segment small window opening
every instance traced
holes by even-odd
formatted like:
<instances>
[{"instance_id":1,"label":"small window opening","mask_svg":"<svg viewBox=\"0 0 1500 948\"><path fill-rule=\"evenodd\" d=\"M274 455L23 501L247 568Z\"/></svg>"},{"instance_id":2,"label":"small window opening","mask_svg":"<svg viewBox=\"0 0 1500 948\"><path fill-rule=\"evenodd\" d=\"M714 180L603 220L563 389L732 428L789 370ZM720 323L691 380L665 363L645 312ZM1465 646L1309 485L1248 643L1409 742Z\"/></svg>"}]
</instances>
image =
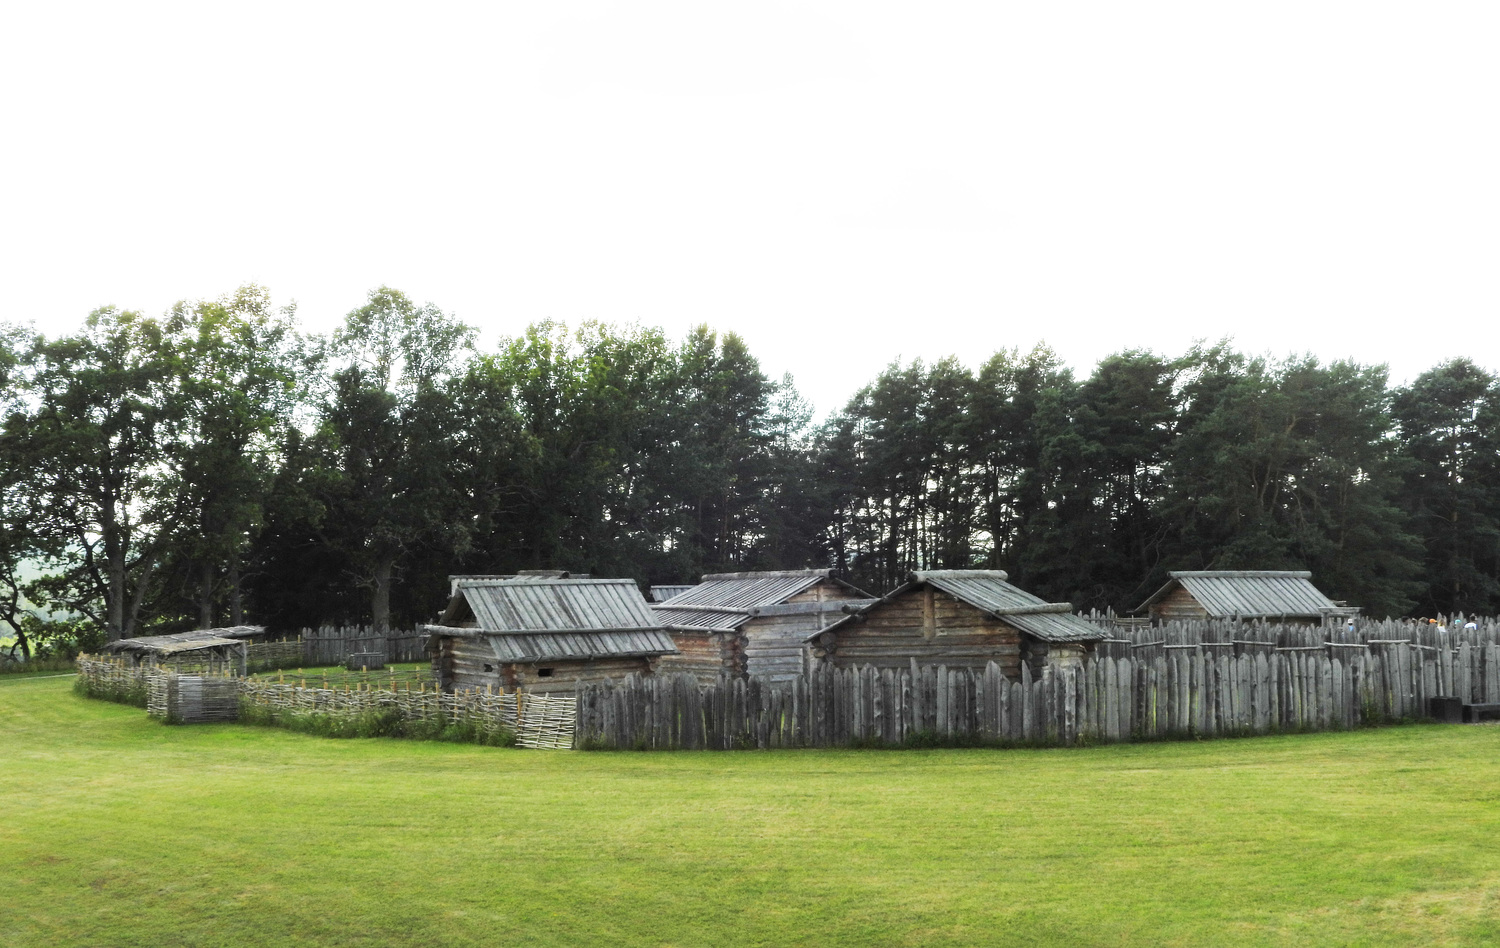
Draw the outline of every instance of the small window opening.
<instances>
[{"instance_id":1,"label":"small window opening","mask_svg":"<svg viewBox=\"0 0 1500 948\"><path fill-rule=\"evenodd\" d=\"M555 669L549 668L540 668L537 673L540 678L552 677Z\"/></svg>"},{"instance_id":2,"label":"small window opening","mask_svg":"<svg viewBox=\"0 0 1500 948\"><path fill-rule=\"evenodd\" d=\"M493 672L494 668L492 664L483 664L483 671L487 673Z\"/></svg>"}]
</instances>

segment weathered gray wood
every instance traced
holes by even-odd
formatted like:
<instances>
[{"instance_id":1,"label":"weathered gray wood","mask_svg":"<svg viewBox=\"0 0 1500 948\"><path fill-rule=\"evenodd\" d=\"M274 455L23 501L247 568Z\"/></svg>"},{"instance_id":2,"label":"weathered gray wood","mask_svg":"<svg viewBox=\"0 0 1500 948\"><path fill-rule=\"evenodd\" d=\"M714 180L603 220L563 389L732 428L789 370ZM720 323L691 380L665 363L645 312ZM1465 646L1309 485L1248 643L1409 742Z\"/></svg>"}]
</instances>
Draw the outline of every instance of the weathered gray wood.
<instances>
[{"instance_id":1,"label":"weathered gray wood","mask_svg":"<svg viewBox=\"0 0 1500 948\"><path fill-rule=\"evenodd\" d=\"M1019 739L1028 741L1034 739L1035 724L1034 719L1035 712L1032 699L1032 680L1029 663L1022 663L1020 667L1020 679L1019 683L1022 699L1020 730Z\"/></svg>"}]
</instances>

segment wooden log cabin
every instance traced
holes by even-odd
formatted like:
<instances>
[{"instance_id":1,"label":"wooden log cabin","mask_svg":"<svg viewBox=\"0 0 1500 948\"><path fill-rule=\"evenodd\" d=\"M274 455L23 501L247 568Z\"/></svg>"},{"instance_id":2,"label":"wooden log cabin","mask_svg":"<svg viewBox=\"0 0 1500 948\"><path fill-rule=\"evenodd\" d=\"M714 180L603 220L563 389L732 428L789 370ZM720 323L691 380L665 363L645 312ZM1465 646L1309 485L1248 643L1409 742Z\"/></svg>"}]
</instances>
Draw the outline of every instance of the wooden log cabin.
<instances>
[{"instance_id":1,"label":"wooden log cabin","mask_svg":"<svg viewBox=\"0 0 1500 948\"><path fill-rule=\"evenodd\" d=\"M554 576L520 575L512 577L466 577L453 579L453 594L439 624L423 627L429 638L434 676L444 692L488 687L540 694L572 694L580 684L653 671L660 659L678 651L632 579L584 579Z\"/></svg>"},{"instance_id":2,"label":"wooden log cabin","mask_svg":"<svg viewBox=\"0 0 1500 948\"><path fill-rule=\"evenodd\" d=\"M798 677L804 670L807 636L843 617L843 607L874 602L873 596L833 576L828 568L786 571L741 572L703 575L701 583L652 608L671 634L680 654L662 659L662 670L695 674L700 681L711 682L724 675L783 682Z\"/></svg>"},{"instance_id":3,"label":"wooden log cabin","mask_svg":"<svg viewBox=\"0 0 1500 948\"><path fill-rule=\"evenodd\" d=\"M994 661L1009 679L1019 680L1021 663L1029 663L1033 675L1039 675L1047 664L1077 664L1106 634L1074 614L1070 603L1049 603L1008 583L1006 572L995 570L930 570L910 573L906 584L822 630L806 635L814 659L842 667L906 668L912 663L981 670Z\"/></svg>"},{"instance_id":4,"label":"wooden log cabin","mask_svg":"<svg viewBox=\"0 0 1500 948\"><path fill-rule=\"evenodd\" d=\"M1345 619L1358 614L1359 608L1331 600L1313 585L1309 571L1242 570L1238 571L1175 571L1169 573L1169 580L1135 610L1136 614L1147 614L1153 622L1213 619L1255 620L1272 619L1295 623L1318 624Z\"/></svg>"}]
</instances>

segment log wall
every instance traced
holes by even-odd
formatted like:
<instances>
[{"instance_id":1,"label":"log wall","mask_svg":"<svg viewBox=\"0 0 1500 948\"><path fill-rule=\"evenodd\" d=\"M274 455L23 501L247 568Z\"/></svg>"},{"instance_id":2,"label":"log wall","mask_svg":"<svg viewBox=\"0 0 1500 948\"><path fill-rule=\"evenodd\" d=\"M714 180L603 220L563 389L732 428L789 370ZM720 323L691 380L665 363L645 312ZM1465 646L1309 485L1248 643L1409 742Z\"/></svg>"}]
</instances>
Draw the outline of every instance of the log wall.
<instances>
[{"instance_id":1,"label":"log wall","mask_svg":"<svg viewBox=\"0 0 1500 948\"><path fill-rule=\"evenodd\" d=\"M458 692L476 689L523 689L529 693L567 695L575 693L581 683L593 682L635 674L646 674L653 670L652 660L644 657L566 661L557 660L537 663L501 663L485 637L437 636L432 655L433 677L443 691Z\"/></svg>"},{"instance_id":2,"label":"log wall","mask_svg":"<svg viewBox=\"0 0 1500 948\"><path fill-rule=\"evenodd\" d=\"M1206 609L1183 587L1179 585L1160 600L1150 606L1149 613L1151 619L1161 621L1206 619L1208 614Z\"/></svg>"},{"instance_id":3,"label":"log wall","mask_svg":"<svg viewBox=\"0 0 1500 948\"><path fill-rule=\"evenodd\" d=\"M792 614L751 617L740 629L744 663L741 674L771 682L789 681L803 674L808 658L807 636L843 617L841 612ZM857 597L847 589L831 581L825 580L786 600L790 604L846 601Z\"/></svg>"},{"instance_id":4,"label":"log wall","mask_svg":"<svg viewBox=\"0 0 1500 948\"><path fill-rule=\"evenodd\" d=\"M657 663L658 670L665 674L690 674L703 683L713 682L723 675L743 675L744 659L740 635L734 632L707 633L703 632L671 631L670 635L680 654L662 656Z\"/></svg>"},{"instance_id":5,"label":"log wall","mask_svg":"<svg viewBox=\"0 0 1500 948\"><path fill-rule=\"evenodd\" d=\"M622 678L632 674L651 674L653 661L642 657L619 659L508 665L503 668L507 688L513 690L519 688L529 694L561 696L572 696L581 686L614 678Z\"/></svg>"},{"instance_id":6,"label":"log wall","mask_svg":"<svg viewBox=\"0 0 1500 948\"><path fill-rule=\"evenodd\" d=\"M1022 659L1022 635L1017 629L940 590L927 585L873 608L861 618L847 623L817 639L812 655L840 668L864 667L902 669L912 662L982 670L993 661L1008 678L1018 678Z\"/></svg>"}]
</instances>

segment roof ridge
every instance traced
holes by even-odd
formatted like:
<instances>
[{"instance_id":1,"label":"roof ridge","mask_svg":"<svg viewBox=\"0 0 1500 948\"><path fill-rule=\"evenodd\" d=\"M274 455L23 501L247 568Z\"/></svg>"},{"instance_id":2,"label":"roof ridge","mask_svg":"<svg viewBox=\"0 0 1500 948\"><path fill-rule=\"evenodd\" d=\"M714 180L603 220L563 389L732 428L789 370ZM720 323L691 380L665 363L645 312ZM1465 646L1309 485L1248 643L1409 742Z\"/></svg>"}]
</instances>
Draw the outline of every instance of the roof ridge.
<instances>
[{"instance_id":1,"label":"roof ridge","mask_svg":"<svg viewBox=\"0 0 1500 948\"><path fill-rule=\"evenodd\" d=\"M461 578L454 581L460 586L507 586L555 584L562 585L614 584L624 584L637 585L636 580L629 578L585 578L522 576L506 578Z\"/></svg>"},{"instance_id":2,"label":"roof ridge","mask_svg":"<svg viewBox=\"0 0 1500 948\"><path fill-rule=\"evenodd\" d=\"M700 583L714 581L748 581L762 578L829 577L832 572L832 568L810 568L808 569L786 570L747 571L704 574L700 577Z\"/></svg>"},{"instance_id":3,"label":"roof ridge","mask_svg":"<svg viewBox=\"0 0 1500 948\"><path fill-rule=\"evenodd\" d=\"M1169 571L1168 576L1173 579L1190 578L1296 578L1311 579L1313 574L1308 570L1201 570L1199 571Z\"/></svg>"},{"instance_id":4,"label":"roof ridge","mask_svg":"<svg viewBox=\"0 0 1500 948\"><path fill-rule=\"evenodd\" d=\"M982 569L941 569L937 570L926 570L912 571L910 576L916 578L934 577L939 578L947 577L952 578L989 578L1008 583L1008 574L1005 570ZM920 579L912 579L908 581L923 581Z\"/></svg>"}]
</instances>

